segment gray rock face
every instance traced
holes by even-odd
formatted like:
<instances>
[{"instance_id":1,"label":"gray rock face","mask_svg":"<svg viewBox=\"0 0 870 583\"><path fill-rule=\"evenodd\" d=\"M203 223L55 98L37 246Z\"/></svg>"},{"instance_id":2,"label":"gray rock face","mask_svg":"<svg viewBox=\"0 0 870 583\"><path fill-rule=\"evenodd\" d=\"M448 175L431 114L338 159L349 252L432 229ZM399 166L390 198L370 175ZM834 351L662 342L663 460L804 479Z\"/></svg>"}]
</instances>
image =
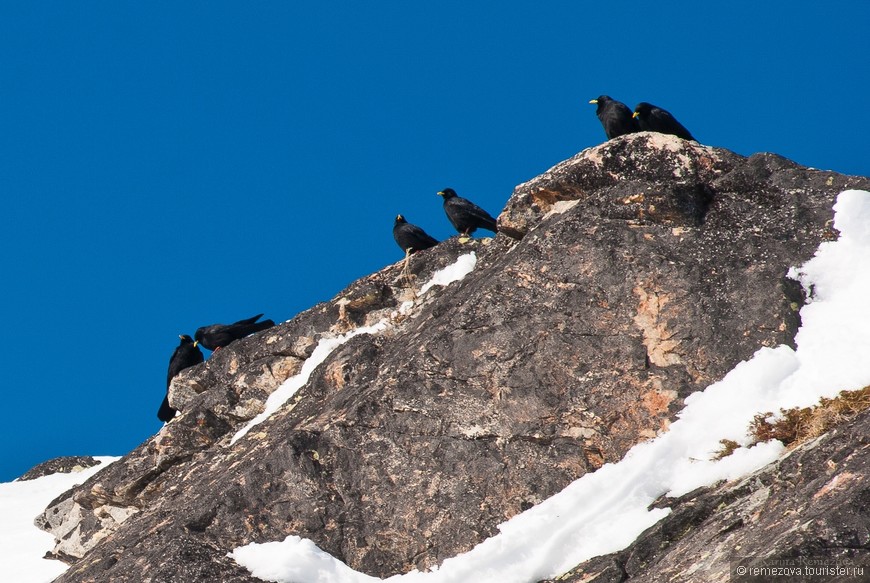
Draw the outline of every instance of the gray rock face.
<instances>
[{"instance_id":1,"label":"gray rock face","mask_svg":"<svg viewBox=\"0 0 870 583\"><path fill-rule=\"evenodd\" d=\"M335 299L298 315L292 320L227 347L174 379L169 398L182 414L144 444L47 509L59 539L73 531L76 544L57 551L73 565L58 581L254 581L224 555L239 545L302 535L356 569L379 576L430 566L466 550L497 531L495 526L605 463L619 460L630 447L666 428L688 394L718 379L760 347L793 342L802 298L799 287L784 277L788 269L809 259L821 241L837 236L830 227L834 197L845 188L870 188L870 180L811 170L770 154L745 157L658 134L640 133L619 138L585 151L517 189L498 221L505 235L461 244L455 238L357 281ZM231 446L231 436L263 409L266 398L286 379L298 373L320 341L378 321L387 326L381 333L356 335L329 354L287 404ZM461 281L420 294L420 287L436 271L472 251L478 265Z\"/></svg>"}]
</instances>

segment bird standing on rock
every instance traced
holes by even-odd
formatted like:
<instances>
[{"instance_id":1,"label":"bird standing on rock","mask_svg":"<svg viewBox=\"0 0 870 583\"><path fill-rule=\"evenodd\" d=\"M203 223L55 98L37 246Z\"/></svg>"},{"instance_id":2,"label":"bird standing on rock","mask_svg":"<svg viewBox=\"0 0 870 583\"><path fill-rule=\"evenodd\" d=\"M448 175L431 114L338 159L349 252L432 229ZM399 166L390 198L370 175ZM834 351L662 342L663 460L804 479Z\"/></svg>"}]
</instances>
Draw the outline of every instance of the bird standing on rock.
<instances>
[{"instance_id":1,"label":"bird standing on rock","mask_svg":"<svg viewBox=\"0 0 870 583\"><path fill-rule=\"evenodd\" d=\"M452 188L446 188L436 194L444 198L443 206L449 220L459 233L469 237L478 227L497 233L497 221L486 211L465 198L459 197Z\"/></svg>"},{"instance_id":2,"label":"bird standing on rock","mask_svg":"<svg viewBox=\"0 0 870 583\"><path fill-rule=\"evenodd\" d=\"M639 131L639 127L632 115L632 111L624 104L606 95L602 95L597 98L589 101L590 104L597 104L596 114L604 128L607 138L611 139L625 134L634 133Z\"/></svg>"},{"instance_id":3,"label":"bird standing on rock","mask_svg":"<svg viewBox=\"0 0 870 583\"><path fill-rule=\"evenodd\" d=\"M204 362L204 356L198 347L198 343L188 335L180 335L180 343L173 353L170 359L167 377L167 394L161 404L157 414L158 418L163 422L167 422L174 418L176 414L176 409L172 408L168 400L168 392L171 380L183 370L192 366Z\"/></svg>"},{"instance_id":4,"label":"bird standing on rock","mask_svg":"<svg viewBox=\"0 0 870 583\"><path fill-rule=\"evenodd\" d=\"M274 322L269 319L259 322L256 321L264 314L260 314L250 318L242 320L229 325L217 324L198 328L195 334L195 338L198 343L208 349L213 351L226 346L235 340L243 338L249 335L269 328L274 326Z\"/></svg>"},{"instance_id":5,"label":"bird standing on rock","mask_svg":"<svg viewBox=\"0 0 870 583\"><path fill-rule=\"evenodd\" d=\"M402 250L409 254L427 249L433 247L438 244L438 241L429 235L421 228L406 221L401 214L396 217L393 229L393 235L396 242Z\"/></svg>"},{"instance_id":6,"label":"bird standing on rock","mask_svg":"<svg viewBox=\"0 0 870 583\"><path fill-rule=\"evenodd\" d=\"M633 118L635 118L641 131L651 131L678 136L683 139L696 141L692 134L667 111L663 109L646 102L641 102L636 107L633 114Z\"/></svg>"}]
</instances>

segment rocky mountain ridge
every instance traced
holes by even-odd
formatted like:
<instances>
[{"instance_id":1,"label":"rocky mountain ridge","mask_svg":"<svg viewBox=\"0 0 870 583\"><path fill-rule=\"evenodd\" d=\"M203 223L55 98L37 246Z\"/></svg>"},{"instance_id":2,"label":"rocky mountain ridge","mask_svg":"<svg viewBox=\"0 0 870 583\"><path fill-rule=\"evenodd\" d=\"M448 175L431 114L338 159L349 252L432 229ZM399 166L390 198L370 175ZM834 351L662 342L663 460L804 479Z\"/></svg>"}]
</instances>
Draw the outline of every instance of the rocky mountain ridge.
<instances>
[{"instance_id":1,"label":"rocky mountain ridge","mask_svg":"<svg viewBox=\"0 0 870 583\"><path fill-rule=\"evenodd\" d=\"M499 218L499 236L462 243L455 238L351 284L339 296L263 333L236 342L173 380L169 399L183 413L137 449L52 504L38 521L59 540L53 554L73 565L58 581L256 581L225 555L236 546L301 535L356 569L379 576L435 565L492 535L499 523L554 494L585 473L620 459L631 446L667 428L687 395L712 383L760 347L793 343L803 299L800 287L785 276L788 269L809 259L821 241L837 237L830 224L835 195L848 188L870 189L870 180L804 168L773 154L745 157L664 135L640 132L586 150L516 189ZM269 395L300 370L322 340L380 322L384 331L358 335L336 346L285 406L232 445L231 437L262 410ZM419 286L438 271L473 251L477 266L462 281L421 294ZM615 580L629 574L628 562L622 559Z\"/></svg>"}]
</instances>

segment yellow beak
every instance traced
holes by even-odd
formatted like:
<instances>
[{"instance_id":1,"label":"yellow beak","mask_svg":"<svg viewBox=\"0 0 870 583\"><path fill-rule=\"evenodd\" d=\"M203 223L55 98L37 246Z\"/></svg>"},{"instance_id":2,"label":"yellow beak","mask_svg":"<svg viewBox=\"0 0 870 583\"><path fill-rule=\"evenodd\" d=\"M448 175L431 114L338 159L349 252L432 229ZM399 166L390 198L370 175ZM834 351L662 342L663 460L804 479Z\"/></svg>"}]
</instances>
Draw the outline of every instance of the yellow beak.
<instances>
[{"instance_id":1,"label":"yellow beak","mask_svg":"<svg viewBox=\"0 0 870 583\"><path fill-rule=\"evenodd\" d=\"M639 116L639 112L635 111L632 116L632 118L637 118Z\"/></svg>"},{"instance_id":2,"label":"yellow beak","mask_svg":"<svg viewBox=\"0 0 870 583\"><path fill-rule=\"evenodd\" d=\"M193 346L196 347L197 347L199 343L197 342L199 341L194 341Z\"/></svg>"},{"instance_id":3,"label":"yellow beak","mask_svg":"<svg viewBox=\"0 0 870 583\"><path fill-rule=\"evenodd\" d=\"M598 100L597 99L593 99L588 102L591 104L597 104L598 102Z\"/></svg>"}]
</instances>

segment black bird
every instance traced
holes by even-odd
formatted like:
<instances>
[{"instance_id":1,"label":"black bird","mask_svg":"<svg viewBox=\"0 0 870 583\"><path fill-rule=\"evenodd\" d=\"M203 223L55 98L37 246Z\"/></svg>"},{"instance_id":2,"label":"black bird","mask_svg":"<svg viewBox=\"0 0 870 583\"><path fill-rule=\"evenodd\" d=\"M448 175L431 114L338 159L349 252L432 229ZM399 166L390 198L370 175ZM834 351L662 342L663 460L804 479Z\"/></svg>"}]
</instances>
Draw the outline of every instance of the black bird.
<instances>
[{"instance_id":1,"label":"black bird","mask_svg":"<svg viewBox=\"0 0 870 583\"><path fill-rule=\"evenodd\" d=\"M459 233L466 235L470 235L479 228L485 229L497 233L497 227L496 220L486 211L465 198L459 197L452 188L446 188L436 194L444 198L443 206L448 218Z\"/></svg>"},{"instance_id":2,"label":"black bird","mask_svg":"<svg viewBox=\"0 0 870 583\"><path fill-rule=\"evenodd\" d=\"M438 244L438 241L429 235L421 228L406 221L401 214L396 217L393 229L393 235L396 242L402 250L408 253L412 253L433 247Z\"/></svg>"},{"instance_id":3,"label":"black bird","mask_svg":"<svg viewBox=\"0 0 870 583\"><path fill-rule=\"evenodd\" d=\"M273 321L269 319L259 322L256 321L264 314L260 314L250 318L242 320L229 325L217 324L198 328L195 334L195 338L198 343L208 349L213 351L226 346L235 340L243 338L249 335L269 328L275 325Z\"/></svg>"},{"instance_id":4,"label":"black bird","mask_svg":"<svg viewBox=\"0 0 870 583\"><path fill-rule=\"evenodd\" d=\"M603 126L608 140L626 134L638 132L639 127L632 115L632 111L623 103L615 100L606 95L601 95L596 99L590 100L589 104L597 104L596 114Z\"/></svg>"},{"instance_id":5,"label":"black bird","mask_svg":"<svg viewBox=\"0 0 870 583\"><path fill-rule=\"evenodd\" d=\"M198 347L198 343L188 335L179 336L181 341L179 345L173 353L170 359L167 377L167 394L160 407L157 414L158 418L163 422L167 422L174 418L176 414L176 410L170 406L168 399L168 390L172 379L182 370L200 363L204 362L204 356Z\"/></svg>"},{"instance_id":6,"label":"black bird","mask_svg":"<svg viewBox=\"0 0 870 583\"><path fill-rule=\"evenodd\" d=\"M636 107L634 111L633 116L637 121L641 131L651 131L678 136L683 139L696 141L689 131L674 118L672 114L663 109L646 102L641 102Z\"/></svg>"}]
</instances>

